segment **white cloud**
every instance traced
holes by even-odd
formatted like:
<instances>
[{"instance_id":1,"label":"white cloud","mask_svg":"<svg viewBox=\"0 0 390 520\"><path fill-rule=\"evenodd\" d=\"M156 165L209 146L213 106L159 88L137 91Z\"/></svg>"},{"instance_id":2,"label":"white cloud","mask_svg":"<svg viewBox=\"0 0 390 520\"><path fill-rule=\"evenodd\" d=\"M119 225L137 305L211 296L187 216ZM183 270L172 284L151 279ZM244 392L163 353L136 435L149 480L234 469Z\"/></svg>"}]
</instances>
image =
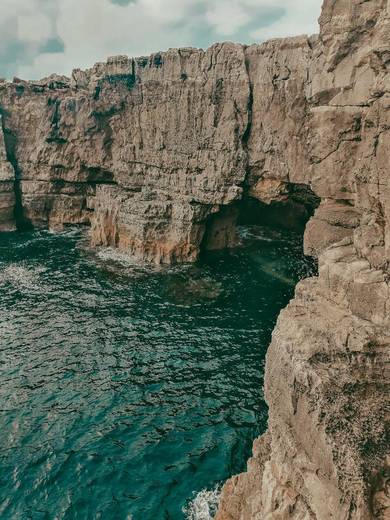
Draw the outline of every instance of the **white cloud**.
<instances>
[{"instance_id":1,"label":"white cloud","mask_svg":"<svg viewBox=\"0 0 390 520\"><path fill-rule=\"evenodd\" d=\"M224 36L228 36L232 35L251 20L248 12L245 8L246 6L239 2L229 1L217 1L205 12L205 19L210 25L215 27L217 34Z\"/></svg>"},{"instance_id":2,"label":"white cloud","mask_svg":"<svg viewBox=\"0 0 390 520\"><path fill-rule=\"evenodd\" d=\"M182 21L189 13L195 2L192 0L138 0L137 7L143 11L146 17L150 16L161 23L174 23Z\"/></svg>"},{"instance_id":3,"label":"white cloud","mask_svg":"<svg viewBox=\"0 0 390 520\"><path fill-rule=\"evenodd\" d=\"M36 12L38 13L31 13L19 16L18 19L18 37L21 39L25 39L32 42L36 41L38 34L41 39L45 39L49 37L51 33L51 23L48 17L42 13Z\"/></svg>"},{"instance_id":4,"label":"white cloud","mask_svg":"<svg viewBox=\"0 0 390 520\"><path fill-rule=\"evenodd\" d=\"M1 25L12 27L11 21L16 22L17 32L3 31L6 36L0 44L0 76L15 74L22 77L35 78L54 72L69 74L74 67L85 68L114 54L142 55L176 46L192 46L205 47L216 41L228 39L249 43L275 37L318 32L317 21L323 0L24 0L1 0ZM49 50L43 45L49 36L57 37L63 41L65 48L64 53L42 53L41 49Z\"/></svg>"},{"instance_id":5,"label":"white cloud","mask_svg":"<svg viewBox=\"0 0 390 520\"><path fill-rule=\"evenodd\" d=\"M277 5L281 5L285 10L285 14L279 19L266 27L260 28L251 32L251 36L257 40L264 40L273 38L284 37L303 34L314 34L318 32L318 24L317 20L320 14L320 8L323 1L313 0L301 0L294 2L283 0L268 0ZM314 15L315 11L318 14Z\"/></svg>"}]
</instances>

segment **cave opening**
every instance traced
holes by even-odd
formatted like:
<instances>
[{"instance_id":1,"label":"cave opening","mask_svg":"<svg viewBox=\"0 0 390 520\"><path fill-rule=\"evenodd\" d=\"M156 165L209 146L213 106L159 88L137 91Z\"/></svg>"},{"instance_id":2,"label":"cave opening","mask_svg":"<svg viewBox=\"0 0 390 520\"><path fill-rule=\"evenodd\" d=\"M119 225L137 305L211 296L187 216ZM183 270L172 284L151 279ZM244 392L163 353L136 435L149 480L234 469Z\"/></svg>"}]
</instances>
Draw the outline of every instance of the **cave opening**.
<instances>
[{"instance_id":1,"label":"cave opening","mask_svg":"<svg viewBox=\"0 0 390 520\"><path fill-rule=\"evenodd\" d=\"M245 193L241 200L220 208L218 212L213 213L206 222L204 235L200 248L201 252L235 247L240 244L239 228L249 226L265 226L269 228L295 232L303 235L307 224L320 204L320 199L308 185L287 183L283 187L283 191L273 198L263 199L249 192Z\"/></svg>"},{"instance_id":2,"label":"cave opening","mask_svg":"<svg viewBox=\"0 0 390 520\"><path fill-rule=\"evenodd\" d=\"M239 204L239 213L237 223L239 225L264 225L272 228L295 231L303 234L307 223L314 213L320 203L320 199L315 194L308 185L298 184L290 184L286 186L286 193L275 200L265 202L253 196L245 196Z\"/></svg>"}]
</instances>

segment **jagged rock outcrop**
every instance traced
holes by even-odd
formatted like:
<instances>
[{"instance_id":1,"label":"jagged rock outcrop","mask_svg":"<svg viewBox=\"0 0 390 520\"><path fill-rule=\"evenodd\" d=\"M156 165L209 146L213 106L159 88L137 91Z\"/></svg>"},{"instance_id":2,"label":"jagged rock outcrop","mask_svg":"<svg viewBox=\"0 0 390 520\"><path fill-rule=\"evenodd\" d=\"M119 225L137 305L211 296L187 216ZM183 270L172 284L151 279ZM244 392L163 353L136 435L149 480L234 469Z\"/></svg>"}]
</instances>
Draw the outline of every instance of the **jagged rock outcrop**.
<instances>
[{"instance_id":1,"label":"jagged rock outcrop","mask_svg":"<svg viewBox=\"0 0 390 520\"><path fill-rule=\"evenodd\" d=\"M168 263L196 260L202 248L219 248L236 244L235 225L239 214L254 200L269 208L273 219L303 223L322 199L305 231L305 250L319 258L320 277L301 282L290 305L281 313L267 357L265 391L270 408L268 433L256 441L247 472L225 483L217 520L296 519L336 520L386 518L390 513L388 445L385 426L389 410L386 364L390 342L390 176L389 172L390 92L390 5L387 0L325 0L320 21L320 36L275 40L259 45L218 44L205 51L193 49L172 50L145 58L115 57L86 71L75 70L71 79L55 75L38 82L0 82L1 131L0 136L0 228L89 224L92 244L119 246L145 261Z\"/></svg>"}]
</instances>

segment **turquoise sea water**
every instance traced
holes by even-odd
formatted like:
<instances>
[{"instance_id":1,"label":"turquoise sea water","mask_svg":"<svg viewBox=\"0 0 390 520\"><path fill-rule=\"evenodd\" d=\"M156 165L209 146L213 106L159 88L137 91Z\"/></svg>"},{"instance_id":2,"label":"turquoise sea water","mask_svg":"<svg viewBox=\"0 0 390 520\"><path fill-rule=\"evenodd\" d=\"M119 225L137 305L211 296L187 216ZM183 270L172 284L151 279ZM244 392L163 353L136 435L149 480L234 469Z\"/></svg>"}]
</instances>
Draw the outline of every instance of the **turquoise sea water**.
<instances>
[{"instance_id":1,"label":"turquoise sea water","mask_svg":"<svg viewBox=\"0 0 390 520\"><path fill-rule=\"evenodd\" d=\"M254 438L266 429L267 411L262 394L264 358L276 317L292 296L296 282L313 271L313 264L303 257L300 235L256 227L242 229L243 246L230 251L208 254L196 265L165 269L141 268L116 251L88 251L81 233L73 230L58 235L42 232L0 235L0 514L1 520L161 520L181 520L187 517L182 510L202 489L210 490L230 476L243 470Z\"/></svg>"}]
</instances>

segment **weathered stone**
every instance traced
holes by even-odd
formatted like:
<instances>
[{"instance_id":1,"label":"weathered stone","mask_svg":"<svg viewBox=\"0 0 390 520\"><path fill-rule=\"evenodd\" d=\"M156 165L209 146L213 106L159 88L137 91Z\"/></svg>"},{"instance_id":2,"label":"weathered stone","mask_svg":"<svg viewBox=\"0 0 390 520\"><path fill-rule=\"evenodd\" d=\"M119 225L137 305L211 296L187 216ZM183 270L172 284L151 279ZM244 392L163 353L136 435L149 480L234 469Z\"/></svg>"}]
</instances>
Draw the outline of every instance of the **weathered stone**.
<instances>
[{"instance_id":1,"label":"weathered stone","mask_svg":"<svg viewBox=\"0 0 390 520\"><path fill-rule=\"evenodd\" d=\"M2 123L2 117L0 113L0 231L10 231L15 229L14 209L15 207L15 192L14 190L15 174L12 164L9 162L6 151Z\"/></svg>"},{"instance_id":2,"label":"weathered stone","mask_svg":"<svg viewBox=\"0 0 390 520\"><path fill-rule=\"evenodd\" d=\"M308 223L305 232L305 253L310 256L318 257L321 252L331 245L338 242L347 237L351 237L355 228L359 227L360 216L354 207L344 202L333 201L324 200L316 211L313 217Z\"/></svg>"},{"instance_id":3,"label":"weathered stone","mask_svg":"<svg viewBox=\"0 0 390 520\"><path fill-rule=\"evenodd\" d=\"M257 465L248 464L248 471L224 486L218 520L275 519L384 519L390 516L389 472L388 419L390 415L388 368L390 340L389 237L389 104L387 99L390 88L388 68L390 14L388 1L324 1L320 40L314 45L307 86L307 117L298 128L306 127L309 181L322 202L306 229L305 242L307 253L319 256L320 278L305 281L297 287L295 298L281 314L267 356L265 389L270 411L269 420L270 450ZM278 178L275 167L271 178Z\"/></svg>"}]
</instances>

